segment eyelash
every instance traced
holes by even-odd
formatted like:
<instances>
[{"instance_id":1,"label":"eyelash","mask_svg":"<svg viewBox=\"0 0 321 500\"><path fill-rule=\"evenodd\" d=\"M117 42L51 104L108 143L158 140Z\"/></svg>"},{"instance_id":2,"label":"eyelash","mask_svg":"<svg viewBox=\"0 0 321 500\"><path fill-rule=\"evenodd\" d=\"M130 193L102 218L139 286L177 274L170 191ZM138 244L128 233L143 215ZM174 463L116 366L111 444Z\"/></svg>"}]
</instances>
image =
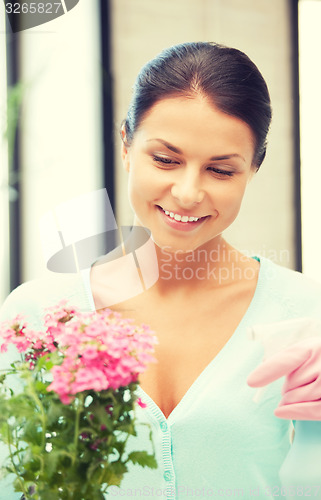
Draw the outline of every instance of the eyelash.
<instances>
[{"instance_id":1,"label":"eyelash","mask_svg":"<svg viewBox=\"0 0 321 500\"><path fill-rule=\"evenodd\" d=\"M167 165L176 164L177 162L172 161L170 158L162 157L154 155L153 158L153 160L164 165Z\"/></svg>"},{"instance_id":2,"label":"eyelash","mask_svg":"<svg viewBox=\"0 0 321 500\"><path fill-rule=\"evenodd\" d=\"M179 163L176 161L174 161L169 158L153 155L153 160L163 165L171 165ZM230 177L234 176L232 171L227 171L216 168L210 167L209 170L216 174L224 176Z\"/></svg>"},{"instance_id":3,"label":"eyelash","mask_svg":"<svg viewBox=\"0 0 321 500\"><path fill-rule=\"evenodd\" d=\"M210 170L217 174L222 175L229 177L232 177L233 176L233 172L231 171L227 171L216 168L211 167Z\"/></svg>"}]
</instances>

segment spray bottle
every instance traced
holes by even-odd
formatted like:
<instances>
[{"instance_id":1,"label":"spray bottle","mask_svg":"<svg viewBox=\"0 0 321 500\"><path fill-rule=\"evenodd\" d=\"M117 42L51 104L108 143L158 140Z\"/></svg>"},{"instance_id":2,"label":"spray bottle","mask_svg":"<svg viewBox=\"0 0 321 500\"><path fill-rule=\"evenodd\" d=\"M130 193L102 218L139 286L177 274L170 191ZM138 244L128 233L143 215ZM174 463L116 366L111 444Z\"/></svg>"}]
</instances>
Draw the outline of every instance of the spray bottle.
<instances>
[{"instance_id":1,"label":"spray bottle","mask_svg":"<svg viewBox=\"0 0 321 500\"><path fill-rule=\"evenodd\" d=\"M290 499L297 497L309 497L321 500L321 421L309 420L293 420L294 432L294 438L290 449L279 471L279 475L282 486L280 494L283 498ZM264 360L283 349L289 347L298 342L311 337L321 337L321 322L310 318L300 318L272 324L258 325L252 327L249 331L249 335L251 339L260 341L264 347ZM254 397L255 402L259 400L265 388L260 388L256 393Z\"/></svg>"}]
</instances>

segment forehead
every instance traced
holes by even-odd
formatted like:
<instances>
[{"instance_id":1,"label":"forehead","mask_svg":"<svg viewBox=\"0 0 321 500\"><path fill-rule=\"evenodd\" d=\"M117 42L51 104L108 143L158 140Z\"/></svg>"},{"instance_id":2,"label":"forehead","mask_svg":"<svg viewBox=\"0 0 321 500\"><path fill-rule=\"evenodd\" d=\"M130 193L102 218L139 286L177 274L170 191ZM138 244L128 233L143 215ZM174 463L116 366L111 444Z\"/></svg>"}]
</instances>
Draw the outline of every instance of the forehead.
<instances>
[{"instance_id":1,"label":"forehead","mask_svg":"<svg viewBox=\"0 0 321 500\"><path fill-rule=\"evenodd\" d=\"M227 114L221 111L216 107L205 97L184 97L180 96L163 99L154 104L144 116L135 134L134 141L149 141L154 138L160 138L167 141L185 151L202 151L206 154L211 153L242 153L252 161L254 153L255 138L251 128L244 122L238 118Z\"/></svg>"}]
</instances>

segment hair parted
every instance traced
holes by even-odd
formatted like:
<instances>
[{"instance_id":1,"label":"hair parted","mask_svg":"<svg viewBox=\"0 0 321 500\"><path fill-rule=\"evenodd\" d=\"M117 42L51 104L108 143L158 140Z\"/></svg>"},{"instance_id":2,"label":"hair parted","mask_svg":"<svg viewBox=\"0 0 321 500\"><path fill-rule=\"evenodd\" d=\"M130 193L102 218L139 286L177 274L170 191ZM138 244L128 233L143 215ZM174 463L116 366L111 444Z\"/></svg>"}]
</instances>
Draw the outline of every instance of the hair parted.
<instances>
[{"instance_id":1,"label":"hair parted","mask_svg":"<svg viewBox=\"0 0 321 500\"><path fill-rule=\"evenodd\" d=\"M253 163L258 169L266 155L267 135L269 130L272 114L269 92L265 80L254 63L240 50L209 42L189 42L167 48L143 67L138 75L133 88L133 95L124 124L127 144L130 145L135 132L146 114L156 103L163 99L179 96L193 97L199 95L205 96L222 112L240 119L249 125L256 139L255 151Z\"/></svg>"}]
</instances>

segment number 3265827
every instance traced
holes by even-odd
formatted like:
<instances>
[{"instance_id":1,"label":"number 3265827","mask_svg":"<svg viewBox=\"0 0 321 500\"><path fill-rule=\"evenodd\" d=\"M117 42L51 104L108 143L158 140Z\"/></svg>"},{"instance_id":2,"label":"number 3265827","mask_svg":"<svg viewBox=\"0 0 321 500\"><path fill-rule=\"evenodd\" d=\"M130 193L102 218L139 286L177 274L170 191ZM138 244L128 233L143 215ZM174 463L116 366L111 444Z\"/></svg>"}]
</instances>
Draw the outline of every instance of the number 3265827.
<instances>
[{"instance_id":1,"label":"number 3265827","mask_svg":"<svg viewBox=\"0 0 321 500\"><path fill-rule=\"evenodd\" d=\"M62 6L61 2L47 3L39 3L33 2L29 3L23 2L25 3L10 2L6 2L6 13L9 14L50 14L54 13L57 14L59 10Z\"/></svg>"}]
</instances>

